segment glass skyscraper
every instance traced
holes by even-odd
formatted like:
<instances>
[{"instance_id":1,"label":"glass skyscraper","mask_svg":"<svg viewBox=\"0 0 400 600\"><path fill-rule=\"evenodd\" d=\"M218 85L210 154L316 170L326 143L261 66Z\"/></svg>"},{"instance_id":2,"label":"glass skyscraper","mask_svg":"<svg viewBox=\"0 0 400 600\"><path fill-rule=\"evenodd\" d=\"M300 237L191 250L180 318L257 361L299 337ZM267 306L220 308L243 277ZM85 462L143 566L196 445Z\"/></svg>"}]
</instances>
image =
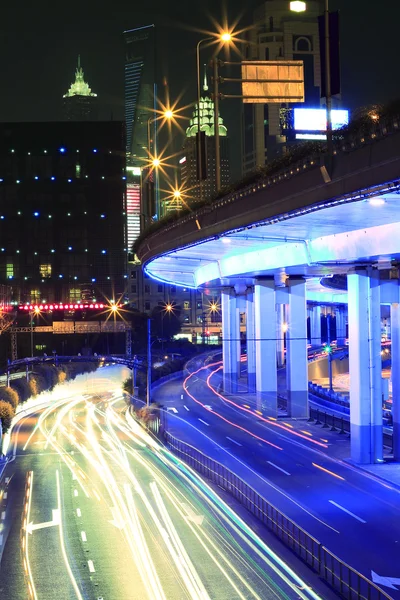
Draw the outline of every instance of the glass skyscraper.
<instances>
[{"instance_id":1,"label":"glass skyscraper","mask_svg":"<svg viewBox=\"0 0 400 600\"><path fill-rule=\"evenodd\" d=\"M129 165L143 167L143 161L147 156L147 122L153 111L156 98L156 73L155 28L153 24L129 30L124 32L125 50L125 118L126 122L127 160Z\"/></svg>"}]
</instances>

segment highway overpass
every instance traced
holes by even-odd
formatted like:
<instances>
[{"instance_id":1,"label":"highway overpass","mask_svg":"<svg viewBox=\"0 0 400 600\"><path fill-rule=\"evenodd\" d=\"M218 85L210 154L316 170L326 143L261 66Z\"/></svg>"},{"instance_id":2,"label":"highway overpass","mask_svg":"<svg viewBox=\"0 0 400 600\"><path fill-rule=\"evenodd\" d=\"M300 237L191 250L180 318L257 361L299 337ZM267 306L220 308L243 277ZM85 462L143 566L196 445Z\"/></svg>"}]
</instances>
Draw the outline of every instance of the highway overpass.
<instances>
[{"instance_id":1,"label":"highway overpass","mask_svg":"<svg viewBox=\"0 0 400 600\"><path fill-rule=\"evenodd\" d=\"M358 137L340 140L331 160L315 155L290 166L281 172L228 194L169 223L141 239L136 251L146 271L153 278L180 286L219 289L222 295L224 390L235 394L240 367L240 313L246 313L248 372L249 389L255 388L259 401L272 417L277 414L276 349L283 337L282 323L286 323L288 408L292 417L305 418L308 414L307 341L307 300L341 303L348 306L350 358L350 378L352 457L356 463L382 462L381 307L382 303L390 306L393 366L400 364L400 301L398 264L400 257L400 119L392 118ZM400 460L400 369L392 368L393 406L394 458ZM322 288L317 281L335 275L347 275L347 291ZM344 338L342 321L340 337Z\"/></svg>"}]
</instances>

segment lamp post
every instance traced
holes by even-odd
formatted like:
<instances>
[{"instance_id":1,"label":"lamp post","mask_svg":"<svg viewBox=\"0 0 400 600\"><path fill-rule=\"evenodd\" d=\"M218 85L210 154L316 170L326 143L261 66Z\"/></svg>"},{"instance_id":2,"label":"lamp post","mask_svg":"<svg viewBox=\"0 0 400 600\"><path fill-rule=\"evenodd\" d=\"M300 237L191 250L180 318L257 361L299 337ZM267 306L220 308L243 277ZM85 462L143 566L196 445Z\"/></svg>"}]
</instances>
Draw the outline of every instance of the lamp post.
<instances>
[{"instance_id":1,"label":"lamp post","mask_svg":"<svg viewBox=\"0 0 400 600\"><path fill-rule=\"evenodd\" d=\"M152 154L151 124L156 122L161 119L164 119L170 121L174 116L174 111L170 109L166 109L161 113L157 116L150 116L147 120L147 148L151 164L150 166L154 168L155 172L155 185L156 207L158 218L160 218L159 193L159 176L158 169L161 165L161 161L158 157L156 128L154 130L154 134L153 147L154 151Z\"/></svg>"},{"instance_id":2,"label":"lamp post","mask_svg":"<svg viewBox=\"0 0 400 600\"><path fill-rule=\"evenodd\" d=\"M200 107L201 95L201 85L200 62L200 47L203 43L207 42L214 41L214 37L209 37L201 40L197 43L196 50L196 61L197 83L197 105L198 109L197 120L198 129L197 134L197 163L199 182L199 198L201 201L202 195L202 156L201 129Z\"/></svg>"},{"instance_id":3,"label":"lamp post","mask_svg":"<svg viewBox=\"0 0 400 600\"><path fill-rule=\"evenodd\" d=\"M151 380L151 366L152 368L151 359L151 320L152 319L148 318L147 325L147 377L146 400L146 404L148 408L150 404Z\"/></svg>"},{"instance_id":4,"label":"lamp post","mask_svg":"<svg viewBox=\"0 0 400 600\"><path fill-rule=\"evenodd\" d=\"M196 52L197 86L197 99L198 113L197 117L198 125L197 154L197 162L199 178L199 194L200 200L202 195L201 177L202 169L202 146L200 132L201 123L200 112L201 88L200 61L200 46L206 42L217 42L219 41L225 43L231 41L232 36L229 32L225 32L215 36L202 39L197 43ZM217 160L217 154L219 158L219 139L218 116L218 65L216 57L214 60L214 127L215 138L216 160L216 187L218 192L220 188L220 159ZM217 107L215 110L215 104Z\"/></svg>"},{"instance_id":5,"label":"lamp post","mask_svg":"<svg viewBox=\"0 0 400 600\"><path fill-rule=\"evenodd\" d=\"M331 84L330 59L330 48L329 13L329 0L324 0L324 18L325 36L324 40L325 46L325 85L326 111L327 115L326 122L327 148L329 158L333 155L332 121L332 107ZM302 12L306 11L306 2L295 0L290 2L290 10L293 12Z\"/></svg>"}]
</instances>

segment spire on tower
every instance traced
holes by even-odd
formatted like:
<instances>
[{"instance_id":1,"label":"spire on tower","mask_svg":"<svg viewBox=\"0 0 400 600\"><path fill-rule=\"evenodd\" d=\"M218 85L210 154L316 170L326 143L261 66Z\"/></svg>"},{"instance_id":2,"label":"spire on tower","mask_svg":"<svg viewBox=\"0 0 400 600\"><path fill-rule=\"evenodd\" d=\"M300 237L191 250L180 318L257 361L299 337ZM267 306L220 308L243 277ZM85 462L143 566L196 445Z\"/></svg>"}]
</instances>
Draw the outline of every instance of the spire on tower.
<instances>
[{"instance_id":1,"label":"spire on tower","mask_svg":"<svg viewBox=\"0 0 400 600\"><path fill-rule=\"evenodd\" d=\"M207 66L208 65L204 64L204 76L203 89L204 91L208 91L208 87L207 72Z\"/></svg>"},{"instance_id":2,"label":"spire on tower","mask_svg":"<svg viewBox=\"0 0 400 600\"><path fill-rule=\"evenodd\" d=\"M89 96L96 97L97 95L92 92L91 89L84 79L84 75L82 67L81 68L80 53L78 56L78 65L75 72L75 82L71 84L71 85L67 93L62 97L79 96Z\"/></svg>"}]
</instances>

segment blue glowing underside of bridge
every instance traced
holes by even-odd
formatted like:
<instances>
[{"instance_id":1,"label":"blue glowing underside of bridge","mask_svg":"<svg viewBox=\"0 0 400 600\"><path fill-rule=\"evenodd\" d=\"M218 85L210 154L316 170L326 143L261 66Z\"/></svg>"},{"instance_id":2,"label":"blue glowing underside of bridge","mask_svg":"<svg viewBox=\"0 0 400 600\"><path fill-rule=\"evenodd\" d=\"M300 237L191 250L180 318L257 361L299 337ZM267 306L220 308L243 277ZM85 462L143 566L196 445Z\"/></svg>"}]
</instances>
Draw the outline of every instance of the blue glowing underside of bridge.
<instances>
[{"instance_id":1,"label":"blue glowing underside of bridge","mask_svg":"<svg viewBox=\"0 0 400 600\"><path fill-rule=\"evenodd\" d=\"M229 284L262 276L271 276L281 272L291 275L304 275L308 280L308 300L319 300L322 293L324 301L347 302L347 293L323 288L318 283L320 277L335 273L347 273L352 266L375 263L382 268L390 268L390 262L400 260L400 194L397 181L381 185L381 192L372 198L360 191L352 197L312 206L295 212L278 215L269 221L255 222L244 228L227 230L221 234L159 255L147 262L144 269L152 278L179 286L194 288Z\"/></svg>"}]
</instances>

